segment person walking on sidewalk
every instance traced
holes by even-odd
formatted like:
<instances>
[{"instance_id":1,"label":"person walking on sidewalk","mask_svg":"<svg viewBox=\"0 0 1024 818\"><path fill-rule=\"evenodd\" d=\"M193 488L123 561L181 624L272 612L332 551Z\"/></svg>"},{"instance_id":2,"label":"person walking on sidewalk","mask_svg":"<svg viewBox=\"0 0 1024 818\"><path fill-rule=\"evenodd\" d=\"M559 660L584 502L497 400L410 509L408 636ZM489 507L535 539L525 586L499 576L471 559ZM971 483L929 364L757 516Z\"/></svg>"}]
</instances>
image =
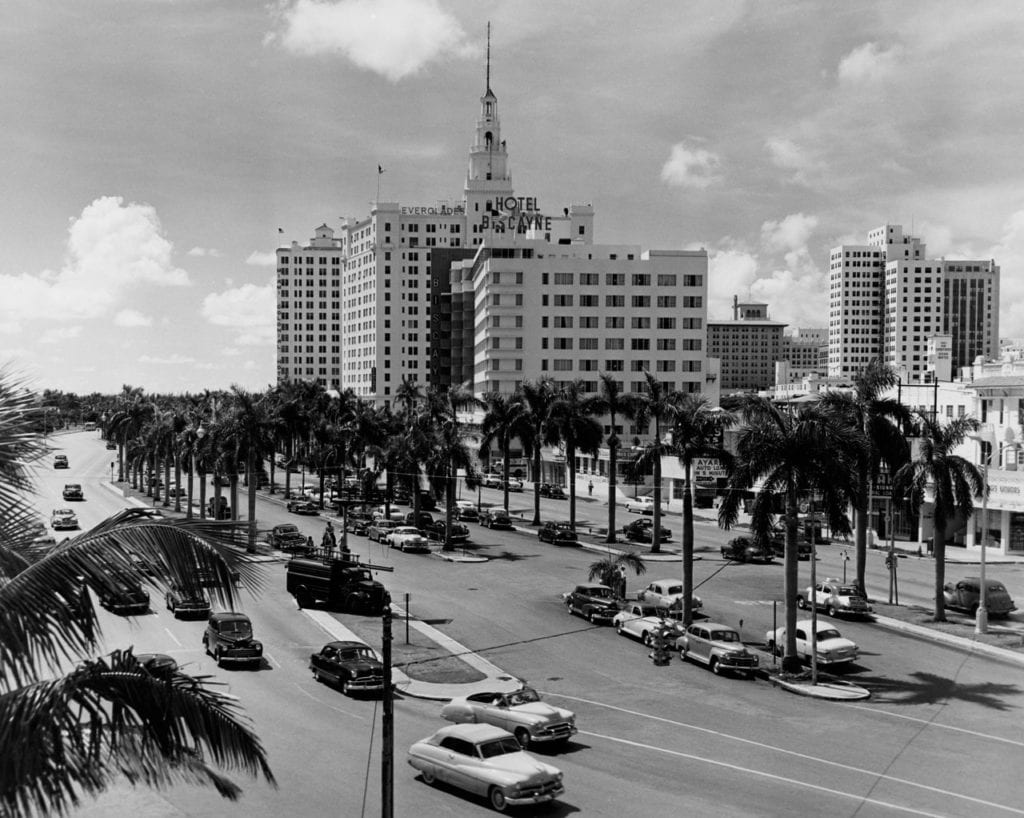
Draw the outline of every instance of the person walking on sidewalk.
<instances>
[{"instance_id":1,"label":"person walking on sidewalk","mask_svg":"<svg viewBox=\"0 0 1024 818\"><path fill-rule=\"evenodd\" d=\"M592 479L588 484L588 495L592 497L593 493L594 485Z\"/></svg>"}]
</instances>

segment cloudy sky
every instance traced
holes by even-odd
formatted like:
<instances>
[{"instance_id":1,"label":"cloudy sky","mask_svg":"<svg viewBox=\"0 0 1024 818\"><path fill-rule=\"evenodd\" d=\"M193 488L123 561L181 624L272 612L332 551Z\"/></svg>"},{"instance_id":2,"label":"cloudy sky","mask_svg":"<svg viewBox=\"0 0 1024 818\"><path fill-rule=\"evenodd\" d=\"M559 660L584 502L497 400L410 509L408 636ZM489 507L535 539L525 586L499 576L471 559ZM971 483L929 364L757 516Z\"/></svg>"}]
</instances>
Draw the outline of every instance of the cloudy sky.
<instances>
[{"instance_id":1,"label":"cloudy sky","mask_svg":"<svg viewBox=\"0 0 1024 818\"><path fill-rule=\"evenodd\" d=\"M1024 169L1020 157L1024 119L1024 14L1018 2L751 2L668 0L661 2L443 0L44 0L15 0L0 8L0 180L0 358L41 386L79 392L118 391L123 383L172 393L238 385L260 390L275 380L273 252L280 239L306 241L317 225L368 214L382 164L381 199L419 205L460 198L484 77L485 30L492 21L492 76L516 190L552 213L579 201L595 205L597 241L661 249L706 247L710 255L710 318L728 318L732 295L769 302L772 317L801 327L826 324L828 248L843 242L863 242L869 229L892 221L926 240L931 257L995 258L1002 267L1001 335L1024 336Z\"/></svg>"}]
</instances>

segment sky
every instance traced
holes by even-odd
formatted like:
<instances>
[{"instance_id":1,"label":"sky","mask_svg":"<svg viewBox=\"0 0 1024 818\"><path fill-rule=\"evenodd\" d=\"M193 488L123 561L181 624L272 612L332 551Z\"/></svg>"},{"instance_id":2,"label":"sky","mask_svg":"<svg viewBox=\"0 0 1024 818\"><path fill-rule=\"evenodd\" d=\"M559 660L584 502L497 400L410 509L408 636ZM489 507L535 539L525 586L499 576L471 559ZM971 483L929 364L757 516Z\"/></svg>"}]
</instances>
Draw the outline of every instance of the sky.
<instances>
[{"instance_id":1,"label":"sky","mask_svg":"<svg viewBox=\"0 0 1024 818\"><path fill-rule=\"evenodd\" d=\"M1002 267L1000 335L1024 337L1024 132L1024 11L1018 2L801 2L465 0L12 0L0 6L0 241L0 364L41 388L112 393L127 384L152 392L185 393L232 386L262 390L275 382L275 247L311 238L317 225L368 215L380 181L380 199L418 206L460 200L485 78L486 26L492 25L491 76L517 196L536 196L540 210L556 213L574 202L594 205L596 242L660 249L708 249L710 319L730 319L732 296L768 303L770 317L800 328L826 326L828 249L842 243L865 243L868 230L892 222L926 241L929 257L993 259Z\"/></svg>"}]
</instances>

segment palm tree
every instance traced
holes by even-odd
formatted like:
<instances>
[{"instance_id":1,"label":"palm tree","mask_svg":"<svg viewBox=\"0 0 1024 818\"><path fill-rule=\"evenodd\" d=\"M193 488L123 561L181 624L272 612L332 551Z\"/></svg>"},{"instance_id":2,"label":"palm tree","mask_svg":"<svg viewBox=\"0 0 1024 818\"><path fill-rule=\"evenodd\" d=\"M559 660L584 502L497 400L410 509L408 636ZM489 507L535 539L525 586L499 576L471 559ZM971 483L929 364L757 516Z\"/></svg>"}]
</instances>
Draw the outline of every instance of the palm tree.
<instances>
[{"instance_id":1,"label":"palm tree","mask_svg":"<svg viewBox=\"0 0 1024 818\"><path fill-rule=\"evenodd\" d=\"M894 487L898 490L910 489L918 509L929 491L932 495L933 511L933 528L932 549L935 565L935 621L945 621L945 605L943 591L945 580L945 546L948 535L947 526L958 516L968 520L974 512L973 498L984 490L984 481L977 467L964 458L953 453L980 424L972 417L953 418L943 425L928 416L920 415L920 449L916 458L899 469L894 478Z\"/></svg>"},{"instance_id":2,"label":"palm tree","mask_svg":"<svg viewBox=\"0 0 1024 818\"><path fill-rule=\"evenodd\" d=\"M503 505L507 512L509 501L508 483L509 479L511 441L526 432L526 407L521 394L517 391L510 396L496 392L488 394L484 399L486 410L481 427L480 458L487 461L492 444L497 441L503 459Z\"/></svg>"},{"instance_id":3,"label":"palm tree","mask_svg":"<svg viewBox=\"0 0 1024 818\"><path fill-rule=\"evenodd\" d=\"M732 465L732 455L721 446L722 432L734 423L735 417L713 406L702 396L691 393L683 393L676 404L670 433L671 447L683 468L684 474L684 490L682 510L683 600L684 625L690 625L692 618L693 580L692 575L694 539L693 514L693 464L697 458L715 458L728 470Z\"/></svg>"},{"instance_id":4,"label":"palm tree","mask_svg":"<svg viewBox=\"0 0 1024 818\"><path fill-rule=\"evenodd\" d=\"M179 671L167 679L156 679L127 651L115 651L107 658L90 657L99 644L99 621L88 589L101 594L123 579L164 588L172 581L196 589L202 572L209 571L216 587L206 589L230 609L236 602L230 576L233 565L247 588L259 584L252 565L238 562L229 544L237 541L233 531L141 517L137 510L127 510L59 546L41 551L32 544L29 467L46 452L45 442L31 431L38 421L34 396L7 374L0 371L0 667L0 768L0 813L12 816L71 813L82 793L94 796L109 787L122 773L148 786L161 787L177 782L214 786L221 795L235 801L242 791L224 772L238 771L274 782L262 744L242 715L236 699ZM154 578L139 576L128 552L140 553L153 567Z\"/></svg>"},{"instance_id":5,"label":"palm tree","mask_svg":"<svg viewBox=\"0 0 1024 818\"><path fill-rule=\"evenodd\" d=\"M885 461L892 475L906 460L909 448L901 429L906 427L911 421L909 410L897 400L881 396L899 381L894 369L875 359L853 377L854 387L853 393L833 391L827 392L821 398L822 407L837 414L843 421L862 433L867 446L858 469L858 488L855 498L855 546L856 582L861 592L866 595L865 578L867 543L867 531L871 512L868 506L870 488L877 479L881 462Z\"/></svg>"},{"instance_id":6,"label":"palm tree","mask_svg":"<svg viewBox=\"0 0 1024 818\"><path fill-rule=\"evenodd\" d=\"M540 501L539 486L541 481L542 449L548 436L548 427L550 419L550 410L555 397L554 381L546 377L535 381L524 382L521 388L527 411L521 440L528 455L533 457L532 469L534 484L534 512L533 525L540 525Z\"/></svg>"},{"instance_id":7,"label":"palm tree","mask_svg":"<svg viewBox=\"0 0 1024 818\"><path fill-rule=\"evenodd\" d=\"M558 390L549 410L549 420L547 428L547 443L564 445L566 462L569 472L569 487L570 525L575 528L575 492L576 454L579 452L596 456L603 437L603 430L600 423L593 417L596 413L593 399L586 397L581 380L568 383Z\"/></svg>"},{"instance_id":8,"label":"palm tree","mask_svg":"<svg viewBox=\"0 0 1024 818\"><path fill-rule=\"evenodd\" d=\"M728 483L729 489L719 509L719 524L727 529L735 525L743 493L759 485L752 507L750 528L755 535L767 538L774 514L774 498L781 494L785 505L785 524L784 587L786 644L784 648L783 671L799 671L801 662L796 652L796 604L798 592L797 527L800 500L814 496L821 499L829 525L836 534L845 537L851 530L846 510L856 491L856 475L862 443L861 435L816 404L808 404L794 411L778 407L766 398L747 397L741 406L745 427L738 436L734 468Z\"/></svg>"},{"instance_id":9,"label":"palm tree","mask_svg":"<svg viewBox=\"0 0 1024 818\"><path fill-rule=\"evenodd\" d=\"M248 536L247 551L255 554L257 527L256 513L257 475L257 463L261 463L268 450L272 450L269 415L262 396L234 385L231 389L234 404L232 408L227 432L234 452L231 472L237 484L237 466L240 456L244 456L245 468L245 478L248 490ZM235 504L237 495L233 493L231 504Z\"/></svg>"},{"instance_id":10,"label":"palm tree","mask_svg":"<svg viewBox=\"0 0 1024 818\"><path fill-rule=\"evenodd\" d=\"M652 553L661 552L661 520L662 458L672 453L671 446L664 441L664 432L674 419L679 394L666 389L654 376L645 371L645 390L640 396L639 410L636 415L638 427L647 427L653 418L654 424L654 435L652 440L643 446L633 460L634 469L650 470L653 475L654 491L654 500L652 534Z\"/></svg>"},{"instance_id":11,"label":"palm tree","mask_svg":"<svg viewBox=\"0 0 1024 818\"><path fill-rule=\"evenodd\" d=\"M126 480L126 459L128 443L138 436L154 412L154 407L152 403L142 399L141 390L135 390L125 385L125 399L118 411L114 413L108 424L108 436L118 442L119 457L118 482Z\"/></svg>"},{"instance_id":12,"label":"palm tree","mask_svg":"<svg viewBox=\"0 0 1024 818\"><path fill-rule=\"evenodd\" d=\"M614 555L610 554L592 563L589 567L588 579L605 585L613 590L618 598L625 598L625 572L630 569L638 576L646 572L646 564L640 555L629 552L621 552Z\"/></svg>"},{"instance_id":13,"label":"palm tree","mask_svg":"<svg viewBox=\"0 0 1024 818\"><path fill-rule=\"evenodd\" d=\"M634 419L639 408L636 396L622 392L621 383L608 373L601 373L600 378L600 394L593 402L593 407L596 413L608 416L610 432L607 442L609 453L608 504L608 529L606 542L610 544L616 542L616 533L617 483L618 479L617 466L618 451L621 445L621 441L618 435L616 421L618 417Z\"/></svg>"},{"instance_id":14,"label":"palm tree","mask_svg":"<svg viewBox=\"0 0 1024 818\"><path fill-rule=\"evenodd\" d=\"M472 478L474 458L462 438L458 413L483 406L483 402L474 396L468 384L442 388L432 388L427 396L427 411L425 415L434 430L434 443L432 454L426 463L428 476L433 487L443 486L445 495L445 535L444 550L451 550L451 531L458 469L462 468L468 476Z\"/></svg>"}]
</instances>

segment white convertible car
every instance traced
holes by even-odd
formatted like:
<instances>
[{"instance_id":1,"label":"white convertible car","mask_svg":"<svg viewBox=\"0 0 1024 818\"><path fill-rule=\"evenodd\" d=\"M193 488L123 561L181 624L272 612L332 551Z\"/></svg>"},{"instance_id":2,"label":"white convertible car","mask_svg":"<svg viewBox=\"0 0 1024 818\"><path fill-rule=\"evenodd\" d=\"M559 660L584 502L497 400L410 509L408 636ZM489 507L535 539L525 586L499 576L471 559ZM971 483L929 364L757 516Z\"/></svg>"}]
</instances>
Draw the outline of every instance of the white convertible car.
<instances>
[{"instance_id":1,"label":"white convertible car","mask_svg":"<svg viewBox=\"0 0 1024 818\"><path fill-rule=\"evenodd\" d=\"M457 723L487 723L504 729L513 734L524 749L532 742L544 742L565 741L577 732L574 712L543 703L536 691L528 686L510 693L482 692L460 698L456 698L442 708L441 714L446 720Z\"/></svg>"},{"instance_id":2,"label":"white convertible car","mask_svg":"<svg viewBox=\"0 0 1024 818\"><path fill-rule=\"evenodd\" d=\"M484 724L455 724L440 729L432 735L413 744L409 750L408 762L428 785L440 781L486 798L495 810L504 811L507 807L548 802L564 793L562 772L525 752L513 735L497 727Z\"/></svg>"}]
</instances>

